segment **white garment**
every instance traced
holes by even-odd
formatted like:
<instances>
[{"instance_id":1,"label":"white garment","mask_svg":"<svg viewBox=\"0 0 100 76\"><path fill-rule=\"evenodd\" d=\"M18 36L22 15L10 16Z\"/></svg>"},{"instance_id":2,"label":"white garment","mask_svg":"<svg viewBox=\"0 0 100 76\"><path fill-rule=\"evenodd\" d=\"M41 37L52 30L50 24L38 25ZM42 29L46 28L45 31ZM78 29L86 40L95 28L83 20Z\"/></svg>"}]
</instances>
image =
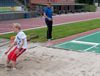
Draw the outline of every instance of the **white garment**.
<instances>
[{"instance_id":1,"label":"white garment","mask_svg":"<svg viewBox=\"0 0 100 76\"><path fill-rule=\"evenodd\" d=\"M17 48L19 48L22 43L23 38L24 39L24 43L22 47L23 49L27 49L27 38L26 34L22 31L21 31L16 35L15 40L16 43L17 41Z\"/></svg>"}]
</instances>

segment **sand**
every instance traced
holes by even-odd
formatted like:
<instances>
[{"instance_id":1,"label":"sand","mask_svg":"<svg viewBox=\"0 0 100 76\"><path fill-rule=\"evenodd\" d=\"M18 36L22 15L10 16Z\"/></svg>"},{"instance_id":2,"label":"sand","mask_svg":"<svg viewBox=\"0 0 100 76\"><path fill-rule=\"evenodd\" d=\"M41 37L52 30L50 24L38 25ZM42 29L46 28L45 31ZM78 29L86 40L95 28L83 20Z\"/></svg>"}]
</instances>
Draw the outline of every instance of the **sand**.
<instances>
[{"instance_id":1,"label":"sand","mask_svg":"<svg viewBox=\"0 0 100 76\"><path fill-rule=\"evenodd\" d=\"M0 66L0 76L100 76L100 54L86 52L84 53L77 52L64 50L51 48L46 47L42 46L36 46L36 47L28 49L18 60L17 65L17 70L6 71L4 67L2 66ZM0 60L0 65L3 64L5 64L6 58L6 57L4 54ZM6 50L6 48L2 48L2 50Z\"/></svg>"}]
</instances>

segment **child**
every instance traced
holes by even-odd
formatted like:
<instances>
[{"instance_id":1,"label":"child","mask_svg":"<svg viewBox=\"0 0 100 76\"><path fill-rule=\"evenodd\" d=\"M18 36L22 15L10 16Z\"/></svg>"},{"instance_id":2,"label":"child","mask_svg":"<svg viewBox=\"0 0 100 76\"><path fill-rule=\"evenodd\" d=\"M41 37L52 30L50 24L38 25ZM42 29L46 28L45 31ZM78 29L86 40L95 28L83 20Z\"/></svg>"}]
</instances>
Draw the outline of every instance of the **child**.
<instances>
[{"instance_id":1,"label":"child","mask_svg":"<svg viewBox=\"0 0 100 76\"><path fill-rule=\"evenodd\" d=\"M13 31L18 34L16 35L14 42L12 44L10 47L7 52L5 52L5 54L8 54L8 57L7 57L7 68L10 65L10 62L11 62L12 66L13 69L16 69L16 60L21 54L26 51L27 48L27 37L23 31L21 31L21 27L20 24L17 23L14 23L14 25L13 25ZM11 49L14 47L14 49L10 52ZM15 47L14 46L15 46ZM10 52L10 53L9 52ZM9 54L8 53L9 53Z\"/></svg>"}]
</instances>

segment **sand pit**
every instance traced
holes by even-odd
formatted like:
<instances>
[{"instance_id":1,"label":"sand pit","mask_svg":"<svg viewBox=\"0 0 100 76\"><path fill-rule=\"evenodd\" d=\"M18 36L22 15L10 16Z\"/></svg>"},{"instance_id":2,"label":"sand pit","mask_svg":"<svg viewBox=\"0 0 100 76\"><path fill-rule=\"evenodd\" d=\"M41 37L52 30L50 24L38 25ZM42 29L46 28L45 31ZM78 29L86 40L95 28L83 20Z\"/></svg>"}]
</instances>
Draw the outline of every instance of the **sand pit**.
<instances>
[{"instance_id":1,"label":"sand pit","mask_svg":"<svg viewBox=\"0 0 100 76\"><path fill-rule=\"evenodd\" d=\"M26 51L18 60L17 66L17 70L11 71L6 71L3 64L5 63L5 59L6 57L4 54L0 61L0 76L100 76L100 56L99 54L91 53L87 52L89 53L83 53L71 51L69 51L58 49L49 48L40 46L36 46L38 47L31 48ZM2 50L5 50L5 48L2 48ZM1 66L2 64L3 66Z\"/></svg>"}]
</instances>

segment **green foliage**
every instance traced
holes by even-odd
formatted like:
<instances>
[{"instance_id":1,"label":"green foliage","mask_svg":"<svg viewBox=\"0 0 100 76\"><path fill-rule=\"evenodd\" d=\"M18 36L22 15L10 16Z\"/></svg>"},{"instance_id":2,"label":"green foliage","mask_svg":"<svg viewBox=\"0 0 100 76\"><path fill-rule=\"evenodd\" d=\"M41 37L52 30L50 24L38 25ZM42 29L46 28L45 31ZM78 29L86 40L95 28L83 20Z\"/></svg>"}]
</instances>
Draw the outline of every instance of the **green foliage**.
<instances>
[{"instance_id":1,"label":"green foliage","mask_svg":"<svg viewBox=\"0 0 100 76\"><path fill-rule=\"evenodd\" d=\"M93 5L94 0L76 0L77 3L83 3Z\"/></svg>"},{"instance_id":2,"label":"green foliage","mask_svg":"<svg viewBox=\"0 0 100 76\"><path fill-rule=\"evenodd\" d=\"M95 12L97 8L95 5L85 5L84 10L90 12Z\"/></svg>"}]
</instances>

